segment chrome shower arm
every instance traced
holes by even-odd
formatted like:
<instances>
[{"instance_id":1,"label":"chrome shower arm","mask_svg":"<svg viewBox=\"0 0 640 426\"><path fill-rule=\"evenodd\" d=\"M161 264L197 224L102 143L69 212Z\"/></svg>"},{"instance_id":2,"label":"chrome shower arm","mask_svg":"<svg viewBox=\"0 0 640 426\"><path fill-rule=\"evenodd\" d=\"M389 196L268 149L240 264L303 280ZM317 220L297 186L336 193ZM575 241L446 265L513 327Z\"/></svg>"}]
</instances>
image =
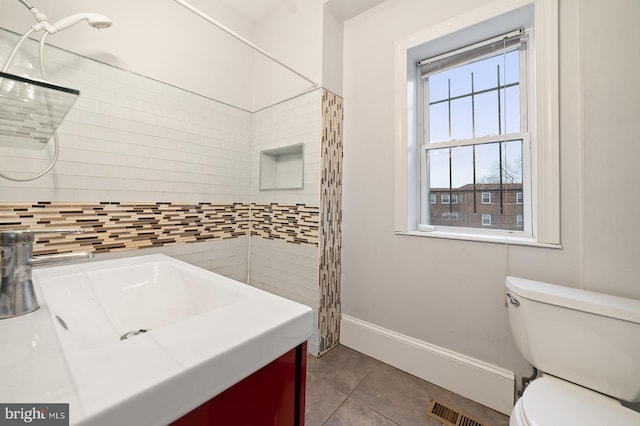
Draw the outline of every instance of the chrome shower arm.
<instances>
[{"instance_id":1,"label":"chrome shower arm","mask_svg":"<svg viewBox=\"0 0 640 426\"><path fill-rule=\"evenodd\" d=\"M22 4L23 4L26 8L30 10L34 8L30 3L25 0L17 0Z\"/></svg>"},{"instance_id":2,"label":"chrome shower arm","mask_svg":"<svg viewBox=\"0 0 640 426\"><path fill-rule=\"evenodd\" d=\"M21 4L25 6L34 16L38 24L42 24L43 27L48 27L48 18L45 14L41 12L35 7L25 0L18 0ZM37 31L40 29L36 29Z\"/></svg>"}]
</instances>

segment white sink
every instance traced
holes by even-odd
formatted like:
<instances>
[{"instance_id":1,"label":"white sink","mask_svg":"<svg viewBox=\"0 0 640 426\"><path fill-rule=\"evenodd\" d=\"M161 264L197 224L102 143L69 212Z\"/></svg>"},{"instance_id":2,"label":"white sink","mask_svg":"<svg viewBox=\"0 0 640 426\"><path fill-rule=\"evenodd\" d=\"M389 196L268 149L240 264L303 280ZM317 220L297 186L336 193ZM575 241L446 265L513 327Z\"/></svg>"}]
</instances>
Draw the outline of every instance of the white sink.
<instances>
[{"instance_id":1,"label":"white sink","mask_svg":"<svg viewBox=\"0 0 640 426\"><path fill-rule=\"evenodd\" d=\"M20 388L21 398L29 394L33 401L60 402L79 401L70 405L71 425L126 424L149 425L170 423L305 341L311 335L312 313L310 308L163 255L153 255L37 269L32 272L41 309L29 315L48 316L57 337L56 351L61 353L66 365L70 391L57 396L55 389L39 389L31 394ZM0 368L19 368L20 362L0 362ZM0 391L0 400L12 403L12 396ZM50 325L46 330L35 330L41 335L52 330ZM56 383L61 381L59 370Z\"/></svg>"},{"instance_id":2,"label":"white sink","mask_svg":"<svg viewBox=\"0 0 640 426\"><path fill-rule=\"evenodd\" d=\"M67 332L61 334L63 342L78 338L82 344L102 345L115 344L128 335L132 338L144 332L154 330L214 310L228 307L242 299L240 283L223 280L220 276L164 256L146 256L127 261L99 262L78 266L63 267L36 272L44 298L56 320L64 322Z\"/></svg>"}]
</instances>

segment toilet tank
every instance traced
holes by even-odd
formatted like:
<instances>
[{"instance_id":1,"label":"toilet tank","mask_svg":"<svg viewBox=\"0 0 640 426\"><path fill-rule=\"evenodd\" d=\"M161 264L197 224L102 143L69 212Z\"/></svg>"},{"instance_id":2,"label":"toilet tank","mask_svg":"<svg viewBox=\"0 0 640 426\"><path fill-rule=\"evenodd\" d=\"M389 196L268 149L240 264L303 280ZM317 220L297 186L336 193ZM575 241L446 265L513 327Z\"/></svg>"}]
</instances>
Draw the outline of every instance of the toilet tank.
<instances>
[{"instance_id":1,"label":"toilet tank","mask_svg":"<svg viewBox=\"0 0 640 426\"><path fill-rule=\"evenodd\" d=\"M640 402L640 301L515 277L506 277L506 283L509 318L512 333L519 350L530 363L541 371L625 401Z\"/></svg>"}]
</instances>

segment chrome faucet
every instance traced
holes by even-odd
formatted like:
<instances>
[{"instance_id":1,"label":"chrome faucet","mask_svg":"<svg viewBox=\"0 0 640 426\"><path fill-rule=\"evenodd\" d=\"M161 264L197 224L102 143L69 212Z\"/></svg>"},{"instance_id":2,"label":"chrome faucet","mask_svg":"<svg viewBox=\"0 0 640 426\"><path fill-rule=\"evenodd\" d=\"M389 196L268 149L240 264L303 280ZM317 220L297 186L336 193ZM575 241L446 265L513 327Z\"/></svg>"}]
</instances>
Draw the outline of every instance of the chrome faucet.
<instances>
[{"instance_id":1,"label":"chrome faucet","mask_svg":"<svg viewBox=\"0 0 640 426\"><path fill-rule=\"evenodd\" d=\"M35 293L31 275L31 267L75 260L91 258L93 254L89 252L73 253L53 255L44 255L34 257L32 253L35 235L40 234L82 234L82 229L67 230L0 231L0 273L1 277L0 288L0 320L25 314L37 310L39 306Z\"/></svg>"}]
</instances>

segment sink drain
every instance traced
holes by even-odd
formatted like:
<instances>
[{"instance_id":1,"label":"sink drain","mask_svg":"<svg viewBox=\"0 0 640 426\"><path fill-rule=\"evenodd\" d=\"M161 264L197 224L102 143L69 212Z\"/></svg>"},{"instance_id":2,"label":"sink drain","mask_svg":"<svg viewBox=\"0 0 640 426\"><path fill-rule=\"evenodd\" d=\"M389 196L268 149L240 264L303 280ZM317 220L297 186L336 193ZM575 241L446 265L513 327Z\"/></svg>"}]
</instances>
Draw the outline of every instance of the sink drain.
<instances>
[{"instance_id":1,"label":"sink drain","mask_svg":"<svg viewBox=\"0 0 640 426\"><path fill-rule=\"evenodd\" d=\"M140 330L136 330L128 332L124 334L120 337L120 340L125 340L130 338L131 337L146 333L147 332L151 330L149 329L138 329Z\"/></svg>"}]
</instances>

